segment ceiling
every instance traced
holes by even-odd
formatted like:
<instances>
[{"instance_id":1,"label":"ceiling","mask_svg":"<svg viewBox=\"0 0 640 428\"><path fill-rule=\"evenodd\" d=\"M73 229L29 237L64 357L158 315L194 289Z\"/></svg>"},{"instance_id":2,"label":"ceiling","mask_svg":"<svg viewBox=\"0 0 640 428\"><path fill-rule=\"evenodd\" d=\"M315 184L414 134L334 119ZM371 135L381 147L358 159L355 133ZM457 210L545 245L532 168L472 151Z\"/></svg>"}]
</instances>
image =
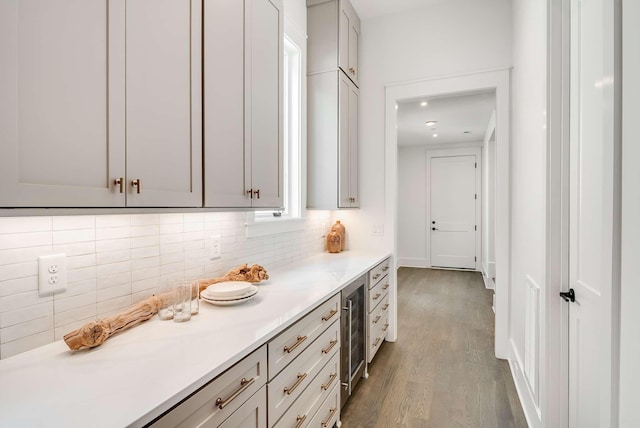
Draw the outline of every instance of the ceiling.
<instances>
[{"instance_id":1,"label":"ceiling","mask_svg":"<svg viewBox=\"0 0 640 428\"><path fill-rule=\"evenodd\" d=\"M483 140L492 112L495 108L495 91L487 91L416 99L398 102L398 146L422 146L432 144L477 142ZM435 125L426 125L426 121L437 121ZM422 105L426 102L426 106Z\"/></svg>"},{"instance_id":2,"label":"ceiling","mask_svg":"<svg viewBox=\"0 0 640 428\"><path fill-rule=\"evenodd\" d=\"M449 0L351 0L351 2L361 20L365 20L384 15L405 12L410 10L444 2Z\"/></svg>"}]
</instances>

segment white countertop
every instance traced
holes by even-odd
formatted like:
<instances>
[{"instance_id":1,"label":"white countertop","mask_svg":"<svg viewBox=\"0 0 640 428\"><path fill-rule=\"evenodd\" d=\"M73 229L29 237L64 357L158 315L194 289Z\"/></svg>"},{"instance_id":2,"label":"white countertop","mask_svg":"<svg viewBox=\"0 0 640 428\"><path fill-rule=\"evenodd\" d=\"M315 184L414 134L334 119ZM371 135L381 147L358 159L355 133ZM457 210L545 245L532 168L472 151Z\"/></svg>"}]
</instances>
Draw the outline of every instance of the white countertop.
<instances>
[{"instance_id":1,"label":"white countertop","mask_svg":"<svg viewBox=\"0 0 640 428\"><path fill-rule=\"evenodd\" d=\"M259 284L259 293L251 300L238 306L220 307L201 301L199 314L186 323L160 321L157 317L109 339L102 345L94 349L72 352L60 341L0 361L0 427L6 427L108 427L143 426L268 341L390 255L385 252L346 252L338 254L320 254L304 261L272 271L266 266L270 279Z\"/></svg>"}]
</instances>

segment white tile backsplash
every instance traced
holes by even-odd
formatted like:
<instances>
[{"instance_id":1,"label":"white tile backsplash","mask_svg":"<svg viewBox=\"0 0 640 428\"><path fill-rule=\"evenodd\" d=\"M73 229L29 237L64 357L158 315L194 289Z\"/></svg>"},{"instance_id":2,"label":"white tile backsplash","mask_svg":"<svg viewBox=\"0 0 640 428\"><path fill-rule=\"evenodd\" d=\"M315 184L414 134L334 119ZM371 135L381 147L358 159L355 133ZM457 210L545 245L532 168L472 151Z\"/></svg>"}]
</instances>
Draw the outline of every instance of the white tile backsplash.
<instances>
[{"instance_id":1,"label":"white tile backsplash","mask_svg":"<svg viewBox=\"0 0 640 428\"><path fill-rule=\"evenodd\" d=\"M36 217L0 218L0 358L6 358L62 338L66 334L89 321L117 313L153 294L159 285L176 276L194 278L221 276L233 267L245 263L262 265L268 270L306 258L324 250L323 225L329 224L330 212L309 210L304 231L249 239L245 237L246 212L144 214L126 215ZM63 253L67 254L68 282L66 291L42 296L38 294L37 262L40 255ZM222 255L220 259L209 260L211 235L221 235Z\"/></svg>"}]
</instances>

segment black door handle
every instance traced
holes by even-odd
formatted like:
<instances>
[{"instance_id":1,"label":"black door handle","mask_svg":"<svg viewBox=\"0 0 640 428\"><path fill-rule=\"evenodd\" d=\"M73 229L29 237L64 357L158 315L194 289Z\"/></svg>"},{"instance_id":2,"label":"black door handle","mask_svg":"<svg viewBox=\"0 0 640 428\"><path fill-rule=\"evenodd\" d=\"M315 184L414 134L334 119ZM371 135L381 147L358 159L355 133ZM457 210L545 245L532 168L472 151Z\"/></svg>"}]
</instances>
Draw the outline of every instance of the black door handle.
<instances>
[{"instance_id":1,"label":"black door handle","mask_svg":"<svg viewBox=\"0 0 640 428\"><path fill-rule=\"evenodd\" d=\"M562 298L567 302L575 302L575 294L574 289L570 288L568 292L561 292L559 293Z\"/></svg>"}]
</instances>

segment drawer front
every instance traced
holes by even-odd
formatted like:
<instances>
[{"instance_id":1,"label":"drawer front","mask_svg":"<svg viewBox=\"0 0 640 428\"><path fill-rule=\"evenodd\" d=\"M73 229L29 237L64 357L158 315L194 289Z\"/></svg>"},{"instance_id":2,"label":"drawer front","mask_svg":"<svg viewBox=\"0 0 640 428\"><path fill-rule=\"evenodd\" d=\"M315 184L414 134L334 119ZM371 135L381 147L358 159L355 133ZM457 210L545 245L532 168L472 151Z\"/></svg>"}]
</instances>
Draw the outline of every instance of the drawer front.
<instances>
[{"instance_id":1,"label":"drawer front","mask_svg":"<svg viewBox=\"0 0 640 428\"><path fill-rule=\"evenodd\" d=\"M201 428L263 428L267 426L266 389L264 385L259 391L250 398L227 419L221 425L213 424L204 424L199 427Z\"/></svg>"},{"instance_id":2,"label":"drawer front","mask_svg":"<svg viewBox=\"0 0 640 428\"><path fill-rule=\"evenodd\" d=\"M308 426L311 428L331 428L340 419L340 405L339 388L336 386L318 410Z\"/></svg>"},{"instance_id":3,"label":"drawer front","mask_svg":"<svg viewBox=\"0 0 640 428\"><path fill-rule=\"evenodd\" d=\"M383 277L387 275L390 269L390 259L388 258L382 262L372 269L369 273L369 287L370 289L376 286L378 282L380 282L383 278Z\"/></svg>"},{"instance_id":4,"label":"drawer front","mask_svg":"<svg viewBox=\"0 0 640 428\"><path fill-rule=\"evenodd\" d=\"M266 383L267 351L265 345L248 356L191 396L153 424L153 428L162 427L177 427L186 428L204 426L217 426L237 410L244 402L258 391Z\"/></svg>"},{"instance_id":5,"label":"drawer front","mask_svg":"<svg viewBox=\"0 0 640 428\"><path fill-rule=\"evenodd\" d=\"M368 315L368 321L369 331L373 331L380 326L383 319L388 316L389 310L388 299L389 301L388 294L381 298L380 297L380 302L373 312Z\"/></svg>"},{"instance_id":6,"label":"drawer front","mask_svg":"<svg viewBox=\"0 0 640 428\"><path fill-rule=\"evenodd\" d=\"M368 312L370 313L375 310L380 303L383 299L388 293L389 285L389 276L385 276L375 287L369 290L368 308Z\"/></svg>"},{"instance_id":7,"label":"drawer front","mask_svg":"<svg viewBox=\"0 0 640 428\"><path fill-rule=\"evenodd\" d=\"M338 353L340 346L339 321L335 320L333 324L298 357L274 379L268 383L268 411L269 426L272 426L302 393L331 358Z\"/></svg>"},{"instance_id":8,"label":"drawer front","mask_svg":"<svg viewBox=\"0 0 640 428\"><path fill-rule=\"evenodd\" d=\"M311 420L325 401L335 390L339 390L338 386L340 382L339 375L339 353L336 353L322 370L318 374L300 396L284 414L274 427L279 428L291 428L295 427L300 428L308 426Z\"/></svg>"},{"instance_id":9,"label":"drawer front","mask_svg":"<svg viewBox=\"0 0 640 428\"><path fill-rule=\"evenodd\" d=\"M367 353L367 361L370 363L373 359L375 355L378 351L381 345L384 341L389 327L389 320L388 311L383 311L382 316L374 326L370 328L369 335L369 339Z\"/></svg>"},{"instance_id":10,"label":"drawer front","mask_svg":"<svg viewBox=\"0 0 640 428\"><path fill-rule=\"evenodd\" d=\"M337 319L340 317L340 295L338 294L321 305L277 337L268 343L268 348L269 380L273 379L278 373L298 356Z\"/></svg>"}]
</instances>

